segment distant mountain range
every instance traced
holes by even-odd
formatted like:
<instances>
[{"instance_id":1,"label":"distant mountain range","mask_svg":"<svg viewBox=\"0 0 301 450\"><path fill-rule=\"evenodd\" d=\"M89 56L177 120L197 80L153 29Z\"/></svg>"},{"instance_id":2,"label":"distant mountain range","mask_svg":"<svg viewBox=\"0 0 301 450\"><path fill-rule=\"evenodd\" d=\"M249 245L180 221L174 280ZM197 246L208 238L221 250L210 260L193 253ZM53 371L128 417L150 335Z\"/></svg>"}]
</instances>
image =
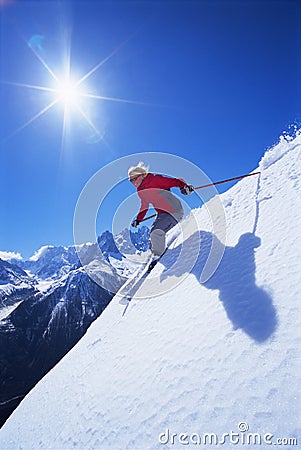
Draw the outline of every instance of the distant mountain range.
<instances>
[{"instance_id":1,"label":"distant mountain range","mask_svg":"<svg viewBox=\"0 0 301 450\"><path fill-rule=\"evenodd\" d=\"M126 229L115 237L108 231L104 232L94 244L85 244L80 246L81 262L75 246L66 247L45 246L38 250L33 257L25 261L17 259L8 261L0 260L0 383L1 387L0 400L0 427L27 393L79 340L93 321L99 316L136 266L124 256L128 253L140 253L148 249L149 230L146 226L133 233ZM105 283L96 283L98 279L105 279Z\"/></svg>"}]
</instances>

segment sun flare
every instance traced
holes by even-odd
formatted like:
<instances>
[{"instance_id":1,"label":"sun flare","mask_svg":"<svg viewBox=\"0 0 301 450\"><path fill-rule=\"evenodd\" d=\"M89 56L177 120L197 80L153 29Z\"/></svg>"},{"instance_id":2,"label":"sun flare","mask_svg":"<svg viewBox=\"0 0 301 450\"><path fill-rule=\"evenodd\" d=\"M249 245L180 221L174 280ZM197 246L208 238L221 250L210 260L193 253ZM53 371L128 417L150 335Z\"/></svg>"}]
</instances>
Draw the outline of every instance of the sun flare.
<instances>
[{"instance_id":1,"label":"sun flare","mask_svg":"<svg viewBox=\"0 0 301 450\"><path fill-rule=\"evenodd\" d=\"M92 100L96 100L150 106L155 106L155 105L143 102L135 101L123 98L98 95L83 89L83 85L91 76L114 56L127 41L124 42L80 78L75 80L70 70L71 65L70 60L70 54L71 46L65 48L67 56L65 62L62 72L66 76L61 76L54 72L46 60L43 45L44 36L34 36L28 43L29 47L51 77L53 82L48 85L37 85L35 84L6 81L5 83L42 92L47 92L51 95L49 103L44 106L41 110L34 114L24 123L11 134L7 139L24 129L57 105L61 104L63 108L62 145L66 135L66 128L70 122L71 112L77 112L77 118L80 118L89 130L89 140L93 136L93 142L98 142L98 140L103 140L104 134L104 124L95 125L90 115L91 108L89 109L87 102Z\"/></svg>"},{"instance_id":2,"label":"sun flare","mask_svg":"<svg viewBox=\"0 0 301 450\"><path fill-rule=\"evenodd\" d=\"M77 85L69 79L64 79L66 80L59 81L58 84L57 88L55 90L55 95L57 95L57 100L62 103L67 107L77 106L79 102L80 98L83 94Z\"/></svg>"}]
</instances>

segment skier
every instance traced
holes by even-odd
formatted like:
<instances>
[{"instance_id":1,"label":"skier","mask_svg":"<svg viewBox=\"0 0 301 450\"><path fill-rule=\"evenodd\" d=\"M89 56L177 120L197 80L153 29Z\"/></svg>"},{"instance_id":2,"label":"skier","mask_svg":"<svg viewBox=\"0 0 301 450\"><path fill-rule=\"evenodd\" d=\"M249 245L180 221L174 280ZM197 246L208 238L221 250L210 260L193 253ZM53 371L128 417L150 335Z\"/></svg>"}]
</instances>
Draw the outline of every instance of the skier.
<instances>
[{"instance_id":1,"label":"skier","mask_svg":"<svg viewBox=\"0 0 301 450\"><path fill-rule=\"evenodd\" d=\"M175 187L180 188L182 194L186 195L193 193L194 187L188 184L183 179L177 178L170 178L162 175L150 173L143 163L140 163L136 166L130 167L128 171L129 181L134 184L141 201L140 209L136 219L131 224L132 227L137 227L144 218L151 203L158 214L151 228L150 234L151 248L153 259L149 267L150 271L153 268L166 249L166 232L176 225L183 217L184 213L182 205L179 199L170 192L170 188Z\"/></svg>"}]
</instances>

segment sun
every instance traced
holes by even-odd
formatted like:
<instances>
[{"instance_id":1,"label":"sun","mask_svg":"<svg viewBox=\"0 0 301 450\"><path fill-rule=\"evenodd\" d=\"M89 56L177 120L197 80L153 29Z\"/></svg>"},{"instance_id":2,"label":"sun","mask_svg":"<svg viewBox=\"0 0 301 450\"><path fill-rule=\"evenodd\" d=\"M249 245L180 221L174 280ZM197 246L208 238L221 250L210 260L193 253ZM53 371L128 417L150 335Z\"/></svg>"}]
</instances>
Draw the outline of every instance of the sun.
<instances>
[{"instance_id":1,"label":"sun","mask_svg":"<svg viewBox=\"0 0 301 450\"><path fill-rule=\"evenodd\" d=\"M84 95L76 84L76 83L69 79L66 79L59 81L56 90L55 88L55 93L57 97L58 102L62 102L63 103L65 107L69 108L74 107L79 104L81 95Z\"/></svg>"},{"instance_id":2,"label":"sun","mask_svg":"<svg viewBox=\"0 0 301 450\"><path fill-rule=\"evenodd\" d=\"M26 121L26 122L14 131L7 139L8 139L35 121L54 107L59 104L63 105L62 147L66 134L66 128L70 122L71 112L77 112L82 121L86 123L95 142L97 142L97 136L101 141L104 135L103 130L103 124L99 124L99 127L94 124L92 119L89 115L85 106L85 102L89 100L97 100L132 104L148 106L160 106L152 104L121 98L104 96L90 93L87 90L83 91L83 85L91 76L114 56L127 41L123 42L108 55L80 78L76 80L70 69L71 66L70 61L71 45L66 50L66 57L64 66L61 72L62 76L58 74L50 67L45 58L41 42L42 36L37 36L31 39L28 45L31 50L46 70L51 77L52 81L47 85L35 85L28 83L24 83L9 81L4 83L38 91L49 92L51 101Z\"/></svg>"}]
</instances>

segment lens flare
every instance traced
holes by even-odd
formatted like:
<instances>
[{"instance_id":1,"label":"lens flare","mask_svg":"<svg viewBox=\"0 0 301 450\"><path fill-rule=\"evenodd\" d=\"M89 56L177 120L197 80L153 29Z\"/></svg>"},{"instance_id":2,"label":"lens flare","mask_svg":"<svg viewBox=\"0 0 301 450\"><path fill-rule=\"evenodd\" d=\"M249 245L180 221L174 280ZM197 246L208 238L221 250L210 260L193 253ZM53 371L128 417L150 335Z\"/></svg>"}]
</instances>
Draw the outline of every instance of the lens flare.
<instances>
[{"instance_id":1,"label":"lens flare","mask_svg":"<svg viewBox=\"0 0 301 450\"><path fill-rule=\"evenodd\" d=\"M67 124L70 124L70 113L75 111L87 126L90 134L97 137L97 142L105 136L102 123L98 129L84 105L85 102L98 100L149 106L161 106L148 103L141 102L118 97L110 97L89 92L88 89L84 92L82 86L93 74L107 63L121 48L127 41L123 42L108 55L80 77L75 80L70 68L71 66L70 56L71 50L71 44L66 45L64 67L61 76L52 69L46 57L46 51L44 47L45 37L41 35L34 35L27 43L30 49L48 73L52 81L47 85L42 85L9 81L3 81L3 83L34 90L38 92L48 92L50 96L50 101L41 110L36 112L24 123L15 130L7 139L19 132L45 114L56 105L62 104L64 109L62 128L62 145L67 134L66 131Z\"/></svg>"}]
</instances>

